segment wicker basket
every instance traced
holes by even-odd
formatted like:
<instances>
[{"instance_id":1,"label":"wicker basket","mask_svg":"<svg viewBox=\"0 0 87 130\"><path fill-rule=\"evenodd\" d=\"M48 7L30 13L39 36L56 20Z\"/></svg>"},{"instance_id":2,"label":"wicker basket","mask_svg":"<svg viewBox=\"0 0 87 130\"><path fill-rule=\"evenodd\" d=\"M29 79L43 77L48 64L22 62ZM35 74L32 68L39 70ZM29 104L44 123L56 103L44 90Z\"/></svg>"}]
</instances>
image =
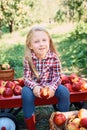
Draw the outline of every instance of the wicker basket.
<instances>
[{"instance_id":1,"label":"wicker basket","mask_svg":"<svg viewBox=\"0 0 87 130\"><path fill-rule=\"evenodd\" d=\"M67 124L69 119L73 114L74 116L77 115L78 111L71 111L69 112L61 112L66 116L66 120L65 124L61 125L63 126L58 127L53 121L53 120L55 113L61 113L59 112L54 112L52 113L50 118L49 121L50 126L50 130L67 130Z\"/></svg>"},{"instance_id":2,"label":"wicker basket","mask_svg":"<svg viewBox=\"0 0 87 130\"><path fill-rule=\"evenodd\" d=\"M0 70L0 80L2 80L9 81L14 79L14 69L10 69L8 70Z\"/></svg>"}]
</instances>

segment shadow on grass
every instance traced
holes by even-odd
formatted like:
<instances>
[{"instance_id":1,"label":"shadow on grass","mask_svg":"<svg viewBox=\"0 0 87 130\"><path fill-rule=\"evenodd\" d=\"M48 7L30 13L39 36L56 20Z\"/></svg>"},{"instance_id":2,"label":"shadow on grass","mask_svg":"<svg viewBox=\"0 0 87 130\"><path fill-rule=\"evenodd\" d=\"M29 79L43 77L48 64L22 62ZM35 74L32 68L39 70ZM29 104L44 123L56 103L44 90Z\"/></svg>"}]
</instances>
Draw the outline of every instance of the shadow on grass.
<instances>
[{"instance_id":1,"label":"shadow on grass","mask_svg":"<svg viewBox=\"0 0 87 130\"><path fill-rule=\"evenodd\" d=\"M69 71L71 71L72 72L75 67L78 71L78 74L86 75L87 77L87 34L85 33L83 33L79 35L75 36L75 34L71 34L73 33L69 34L68 34L64 36L63 40L59 41L61 42L56 42L57 47L58 51L60 54L60 58L62 63L62 67L67 67ZM53 35L53 38L56 39L60 36L57 35Z\"/></svg>"}]
</instances>

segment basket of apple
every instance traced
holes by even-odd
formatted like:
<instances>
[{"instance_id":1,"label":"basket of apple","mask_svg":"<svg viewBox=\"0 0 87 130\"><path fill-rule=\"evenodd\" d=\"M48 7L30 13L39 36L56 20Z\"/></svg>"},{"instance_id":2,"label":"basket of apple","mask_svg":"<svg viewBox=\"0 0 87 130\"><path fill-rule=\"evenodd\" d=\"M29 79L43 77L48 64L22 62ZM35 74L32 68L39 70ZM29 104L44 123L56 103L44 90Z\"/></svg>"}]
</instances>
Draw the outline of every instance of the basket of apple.
<instances>
[{"instance_id":1,"label":"basket of apple","mask_svg":"<svg viewBox=\"0 0 87 130\"><path fill-rule=\"evenodd\" d=\"M64 87L67 87L70 92L80 92L87 91L87 81L82 78L76 74L74 73L73 73L69 75L62 74L61 77L62 84L66 86Z\"/></svg>"},{"instance_id":2,"label":"basket of apple","mask_svg":"<svg viewBox=\"0 0 87 130\"><path fill-rule=\"evenodd\" d=\"M53 112L49 120L50 126L50 130L87 130L87 110L85 109L80 109L79 111L75 111L65 112Z\"/></svg>"},{"instance_id":3,"label":"basket of apple","mask_svg":"<svg viewBox=\"0 0 87 130\"><path fill-rule=\"evenodd\" d=\"M11 67L9 63L2 63L4 64L0 64L0 80L6 80L4 81L8 80L9 80L9 81L14 79L14 69L12 68Z\"/></svg>"},{"instance_id":4,"label":"basket of apple","mask_svg":"<svg viewBox=\"0 0 87 130\"><path fill-rule=\"evenodd\" d=\"M23 78L18 78L18 79L11 81L0 80L0 94L1 96L6 98L11 97L15 95L16 96L21 95L22 87L24 86L24 82Z\"/></svg>"}]
</instances>

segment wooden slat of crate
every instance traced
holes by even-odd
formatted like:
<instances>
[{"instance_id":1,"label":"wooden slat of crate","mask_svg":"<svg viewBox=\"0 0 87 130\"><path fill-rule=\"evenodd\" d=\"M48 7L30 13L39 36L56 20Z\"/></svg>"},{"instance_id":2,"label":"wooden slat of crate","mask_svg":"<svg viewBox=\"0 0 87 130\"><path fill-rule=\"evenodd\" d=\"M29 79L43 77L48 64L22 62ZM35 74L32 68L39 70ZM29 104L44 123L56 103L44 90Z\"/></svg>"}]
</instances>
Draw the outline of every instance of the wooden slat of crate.
<instances>
[{"instance_id":1,"label":"wooden slat of crate","mask_svg":"<svg viewBox=\"0 0 87 130\"><path fill-rule=\"evenodd\" d=\"M2 80L9 81L14 79L14 69L10 69L8 70L0 70L0 80Z\"/></svg>"}]
</instances>

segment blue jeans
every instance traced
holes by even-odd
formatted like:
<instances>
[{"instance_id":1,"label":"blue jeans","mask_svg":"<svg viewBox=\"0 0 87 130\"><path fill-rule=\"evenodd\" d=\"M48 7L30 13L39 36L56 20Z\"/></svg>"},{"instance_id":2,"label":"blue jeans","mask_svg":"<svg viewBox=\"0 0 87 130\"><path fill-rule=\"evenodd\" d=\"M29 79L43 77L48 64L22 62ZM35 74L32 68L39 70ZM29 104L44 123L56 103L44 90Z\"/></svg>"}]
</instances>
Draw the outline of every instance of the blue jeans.
<instances>
[{"instance_id":1,"label":"blue jeans","mask_svg":"<svg viewBox=\"0 0 87 130\"><path fill-rule=\"evenodd\" d=\"M35 110L35 108L34 101L36 97L34 96L33 92L29 87L25 86L24 86L22 90L22 105L24 116L25 118L29 118L34 114ZM68 90L65 86L61 85L59 85L55 93L55 96L58 97L58 103L57 107L58 105L58 110L62 112L69 111L70 103L70 95Z\"/></svg>"}]
</instances>

